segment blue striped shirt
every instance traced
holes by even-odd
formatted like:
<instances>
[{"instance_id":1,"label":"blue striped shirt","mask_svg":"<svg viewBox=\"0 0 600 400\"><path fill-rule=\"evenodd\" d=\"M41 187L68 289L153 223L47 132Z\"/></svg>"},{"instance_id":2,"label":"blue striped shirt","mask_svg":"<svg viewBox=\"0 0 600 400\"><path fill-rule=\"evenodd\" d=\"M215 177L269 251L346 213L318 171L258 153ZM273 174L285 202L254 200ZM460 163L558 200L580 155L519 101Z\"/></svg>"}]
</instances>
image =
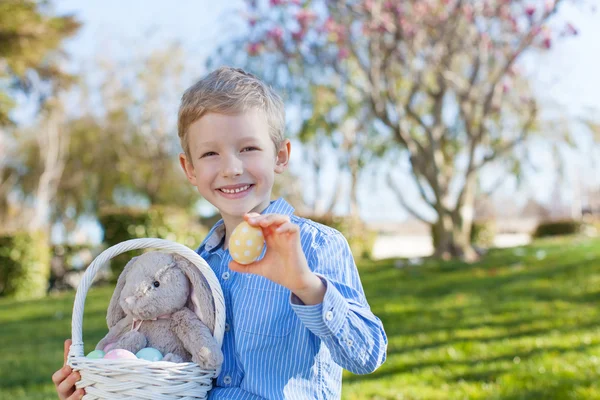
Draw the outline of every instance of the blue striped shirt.
<instances>
[{"instance_id":1,"label":"blue striped shirt","mask_svg":"<svg viewBox=\"0 0 600 400\"><path fill-rule=\"evenodd\" d=\"M337 230L294 215L294 208L282 199L274 200L262 213L290 215L291 221L300 226L301 244L311 270L321 277L327 288L323 303L316 305L306 305L286 288L257 275L237 273L229 269L230 254L222 245L226 230L222 220L215 224L197 251L208 263L218 278L224 294L226 314L226 324L223 345L224 361L221 372L210 395L209 399L335 399L341 396L342 367L356 374L370 373L380 366L386 358L387 339L381 321L372 313L366 300L354 260L347 242Z\"/></svg>"}]
</instances>

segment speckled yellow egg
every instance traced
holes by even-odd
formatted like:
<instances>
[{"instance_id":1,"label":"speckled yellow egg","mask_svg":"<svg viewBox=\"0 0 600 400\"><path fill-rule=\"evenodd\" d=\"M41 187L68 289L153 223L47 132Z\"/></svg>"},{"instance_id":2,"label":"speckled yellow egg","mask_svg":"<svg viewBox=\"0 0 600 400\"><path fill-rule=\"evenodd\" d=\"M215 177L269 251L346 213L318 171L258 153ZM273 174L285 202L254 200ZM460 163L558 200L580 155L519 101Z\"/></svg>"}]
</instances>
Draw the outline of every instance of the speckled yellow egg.
<instances>
[{"instance_id":1,"label":"speckled yellow egg","mask_svg":"<svg viewBox=\"0 0 600 400\"><path fill-rule=\"evenodd\" d=\"M255 261L260 255L264 246L264 237L260 228L250 226L247 222L243 221L235 228L231 235L229 242L229 250L232 258L237 262L241 264L249 264Z\"/></svg>"}]
</instances>

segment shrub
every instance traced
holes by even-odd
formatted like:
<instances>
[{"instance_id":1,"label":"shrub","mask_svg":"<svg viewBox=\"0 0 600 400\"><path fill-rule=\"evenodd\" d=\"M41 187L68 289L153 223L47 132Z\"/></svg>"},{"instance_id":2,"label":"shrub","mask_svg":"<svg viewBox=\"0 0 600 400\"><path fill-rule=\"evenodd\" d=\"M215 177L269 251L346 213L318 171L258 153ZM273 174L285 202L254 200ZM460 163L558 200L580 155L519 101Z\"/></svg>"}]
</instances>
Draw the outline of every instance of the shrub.
<instances>
[{"instance_id":1,"label":"shrub","mask_svg":"<svg viewBox=\"0 0 600 400\"><path fill-rule=\"evenodd\" d=\"M107 247L135 238L157 238L166 239L193 248L198 245L208 232L206 228L195 221L184 209L166 206L153 206L148 209L118 208L107 208L100 211L99 220L104 230L104 242ZM142 253L142 251L131 251L112 258L111 263L111 269L114 280L119 275L127 262L133 257Z\"/></svg>"},{"instance_id":2,"label":"shrub","mask_svg":"<svg viewBox=\"0 0 600 400\"><path fill-rule=\"evenodd\" d=\"M370 258L372 255L373 249L377 235L376 231L368 230L365 224L360 220L354 220L350 217L338 216L334 216L327 214L329 215L317 216L303 216L314 221L333 228L341 232L348 242L351 250L355 258Z\"/></svg>"},{"instance_id":3,"label":"shrub","mask_svg":"<svg viewBox=\"0 0 600 400\"><path fill-rule=\"evenodd\" d=\"M495 221L491 220L481 221L474 222L471 231L471 235L470 237L471 243L483 247L489 247L493 246L496 233L497 233L497 229Z\"/></svg>"},{"instance_id":4,"label":"shrub","mask_svg":"<svg viewBox=\"0 0 600 400\"><path fill-rule=\"evenodd\" d=\"M582 227L582 223L578 221L570 220L563 220L561 221L557 221L541 222L537 227L533 235L534 238L538 238L551 236L566 235L575 234L580 232Z\"/></svg>"},{"instance_id":5,"label":"shrub","mask_svg":"<svg viewBox=\"0 0 600 400\"><path fill-rule=\"evenodd\" d=\"M17 232L13 233L0 235L0 295L21 300L43 297L47 292L50 273L50 251L47 234L43 232Z\"/></svg>"}]
</instances>

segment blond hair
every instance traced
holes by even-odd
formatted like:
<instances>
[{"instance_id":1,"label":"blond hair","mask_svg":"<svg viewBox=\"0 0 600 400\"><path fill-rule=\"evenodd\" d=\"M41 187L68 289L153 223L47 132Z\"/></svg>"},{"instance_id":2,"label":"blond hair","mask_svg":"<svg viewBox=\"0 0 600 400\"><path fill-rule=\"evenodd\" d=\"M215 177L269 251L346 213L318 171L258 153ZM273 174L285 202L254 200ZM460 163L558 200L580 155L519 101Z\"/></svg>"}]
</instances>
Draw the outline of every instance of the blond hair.
<instances>
[{"instance_id":1,"label":"blond hair","mask_svg":"<svg viewBox=\"0 0 600 400\"><path fill-rule=\"evenodd\" d=\"M191 160L187 135L190 125L208 113L237 114L253 109L257 109L265 113L269 129L269 133L277 151L284 139L285 119L284 105L282 99L267 85L255 76L241 69L224 66L219 68L208 74L185 91L182 97L178 115L178 135L184 152L188 160Z\"/></svg>"}]
</instances>

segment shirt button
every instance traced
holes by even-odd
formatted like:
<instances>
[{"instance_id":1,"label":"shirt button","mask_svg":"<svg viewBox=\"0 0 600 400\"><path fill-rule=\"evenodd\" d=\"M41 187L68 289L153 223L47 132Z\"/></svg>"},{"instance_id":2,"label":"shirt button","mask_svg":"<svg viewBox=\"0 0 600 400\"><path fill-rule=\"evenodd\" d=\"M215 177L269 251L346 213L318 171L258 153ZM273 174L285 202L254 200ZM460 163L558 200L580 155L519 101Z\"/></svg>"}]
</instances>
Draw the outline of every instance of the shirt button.
<instances>
[{"instance_id":1,"label":"shirt button","mask_svg":"<svg viewBox=\"0 0 600 400\"><path fill-rule=\"evenodd\" d=\"M230 275L230 273L228 272L224 272L222 275L222 279L227 280L229 279Z\"/></svg>"},{"instance_id":2,"label":"shirt button","mask_svg":"<svg viewBox=\"0 0 600 400\"><path fill-rule=\"evenodd\" d=\"M232 378L228 375L223 378L223 380L224 384L228 385L231 384L232 380Z\"/></svg>"},{"instance_id":3,"label":"shirt button","mask_svg":"<svg viewBox=\"0 0 600 400\"><path fill-rule=\"evenodd\" d=\"M225 325L225 332L231 331L230 330L230 326L227 322Z\"/></svg>"},{"instance_id":4,"label":"shirt button","mask_svg":"<svg viewBox=\"0 0 600 400\"><path fill-rule=\"evenodd\" d=\"M348 339L347 338L346 343L349 347L352 346L353 342L351 339Z\"/></svg>"},{"instance_id":5,"label":"shirt button","mask_svg":"<svg viewBox=\"0 0 600 400\"><path fill-rule=\"evenodd\" d=\"M333 312L331 311L327 311L325 315L325 318L327 321L331 321L333 318Z\"/></svg>"}]
</instances>

